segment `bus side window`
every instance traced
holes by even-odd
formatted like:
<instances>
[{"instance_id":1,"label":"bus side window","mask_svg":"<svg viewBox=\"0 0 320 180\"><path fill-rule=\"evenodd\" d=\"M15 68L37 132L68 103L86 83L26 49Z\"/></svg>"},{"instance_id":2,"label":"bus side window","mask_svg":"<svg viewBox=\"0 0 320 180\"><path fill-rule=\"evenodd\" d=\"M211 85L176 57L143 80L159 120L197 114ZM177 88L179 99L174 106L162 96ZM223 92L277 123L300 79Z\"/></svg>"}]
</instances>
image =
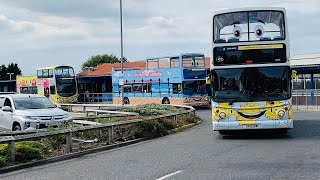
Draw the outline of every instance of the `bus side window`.
<instances>
[{"instance_id":1,"label":"bus side window","mask_svg":"<svg viewBox=\"0 0 320 180\"><path fill-rule=\"evenodd\" d=\"M124 92L131 92L131 85L124 85ZM121 88L121 87L120 86L120 88ZM121 90L120 89L120 91L121 91Z\"/></svg>"},{"instance_id":2,"label":"bus side window","mask_svg":"<svg viewBox=\"0 0 320 180\"><path fill-rule=\"evenodd\" d=\"M140 84L134 84L132 88L132 91L135 92L142 92L142 85Z\"/></svg>"},{"instance_id":3,"label":"bus side window","mask_svg":"<svg viewBox=\"0 0 320 180\"><path fill-rule=\"evenodd\" d=\"M37 73L38 78L43 78L43 75L42 70L38 70Z\"/></svg>"},{"instance_id":4,"label":"bus side window","mask_svg":"<svg viewBox=\"0 0 320 180\"><path fill-rule=\"evenodd\" d=\"M151 84L143 84L143 92L148 93L152 92Z\"/></svg>"},{"instance_id":5,"label":"bus side window","mask_svg":"<svg viewBox=\"0 0 320 180\"><path fill-rule=\"evenodd\" d=\"M172 90L174 94L177 94L181 92L181 84L177 83L173 83L175 84L172 84Z\"/></svg>"},{"instance_id":6,"label":"bus side window","mask_svg":"<svg viewBox=\"0 0 320 180\"><path fill-rule=\"evenodd\" d=\"M51 69L49 69L49 76L47 77L52 78L53 78L53 70Z\"/></svg>"},{"instance_id":7,"label":"bus side window","mask_svg":"<svg viewBox=\"0 0 320 180\"><path fill-rule=\"evenodd\" d=\"M50 94L55 94L55 86L50 86Z\"/></svg>"}]
</instances>

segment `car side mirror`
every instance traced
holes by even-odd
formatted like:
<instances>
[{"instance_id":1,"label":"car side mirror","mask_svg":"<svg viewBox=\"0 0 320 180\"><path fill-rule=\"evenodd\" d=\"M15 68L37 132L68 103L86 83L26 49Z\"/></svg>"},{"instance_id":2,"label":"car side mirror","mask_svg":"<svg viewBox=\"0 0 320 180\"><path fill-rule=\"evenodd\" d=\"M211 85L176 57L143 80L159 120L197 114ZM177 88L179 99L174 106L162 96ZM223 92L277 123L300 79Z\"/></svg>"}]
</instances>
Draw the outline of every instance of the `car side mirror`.
<instances>
[{"instance_id":1,"label":"car side mirror","mask_svg":"<svg viewBox=\"0 0 320 180\"><path fill-rule=\"evenodd\" d=\"M2 106L2 111L7 112L12 112L12 108L8 106L4 106L3 108Z\"/></svg>"}]
</instances>

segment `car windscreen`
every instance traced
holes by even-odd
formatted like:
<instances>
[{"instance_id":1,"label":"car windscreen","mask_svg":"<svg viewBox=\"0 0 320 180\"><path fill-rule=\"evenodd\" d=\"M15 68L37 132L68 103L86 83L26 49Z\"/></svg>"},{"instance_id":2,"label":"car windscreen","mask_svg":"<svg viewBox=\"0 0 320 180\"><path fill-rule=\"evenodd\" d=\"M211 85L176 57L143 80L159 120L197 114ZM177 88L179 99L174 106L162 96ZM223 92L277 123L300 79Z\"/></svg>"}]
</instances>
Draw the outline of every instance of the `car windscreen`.
<instances>
[{"instance_id":1,"label":"car windscreen","mask_svg":"<svg viewBox=\"0 0 320 180\"><path fill-rule=\"evenodd\" d=\"M23 98L14 98L14 101L15 109L19 110L32 109L43 109L54 108L55 106L50 102L48 98L44 97L27 97Z\"/></svg>"}]
</instances>

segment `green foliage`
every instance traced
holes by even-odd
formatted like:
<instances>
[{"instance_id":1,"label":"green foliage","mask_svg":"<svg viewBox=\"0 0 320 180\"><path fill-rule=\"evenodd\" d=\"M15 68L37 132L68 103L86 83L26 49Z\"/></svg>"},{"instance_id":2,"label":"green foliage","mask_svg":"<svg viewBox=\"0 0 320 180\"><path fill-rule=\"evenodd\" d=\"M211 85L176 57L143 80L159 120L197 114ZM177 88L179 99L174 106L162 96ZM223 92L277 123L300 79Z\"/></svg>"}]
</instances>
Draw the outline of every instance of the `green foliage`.
<instances>
[{"instance_id":1,"label":"green foliage","mask_svg":"<svg viewBox=\"0 0 320 180\"><path fill-rule=\"evenodd\" d=\"M41 159L42 158L51 151L50 147L45 143L42 143L38 141L27 141L23 142L19 142L15 144L15 156L16 162L26 162L37 159ZM10 162L8 158L9 157L8 150L8 145L6 144L1 144L0 147L0 167L2 167L6 166L10 164L9 162Z\"/></svg>"},{"instance_id":2,"label":"green foliage","mask_svg":"<svg viewBox=\"0 0 320 180\"><path fill-rule=\"evenodd\" d=\"M15 157L17 162L25 162L30 161L36 159L40 159L44 157L49 151L49 146L40 142L36 141L27 141L23 142L20 142L16 143L15 147L16 149Z\"/></svg>"},{"instance_id":3,"label":"green foliage","mask_svg":"<svg viewBox=\"0 0 320 180\"><path fill-rule=\"evenodd\" d=\"M10 75L6 73L14 73L11 75L11 79L16 79L17 74L18 75L21 75L21 69L19 68L17 63L12 63L8 64L8 66L5 66L3 63L0 67L0 80L8 80L10 79Z\"/></svg>"},{"instance_id":4,"label":"green foliage","mask_svg":"<svg viewBox=\"0 0 320 180\"><path fill-rule=\"evenodd\" d=\"M1 144L0 147L0 156L4 156L8 155L7 149L8 151L8 145L6 144Z\"/></svg>"},{"instance_id":5,"label":"green foliage","mask_svg":"<svg viewBox=\"0 0 320 180\"><path fill-rule=\"evenodd\" d=\"M96 67L101 64L106 63L120 63L121 61L122 60L114 55L102 54L103 55L99 55L101 54L93 56L92 57L87 60L87 61L82 64L82 69L86 68L87 67ZM128 60L124 59L124 63L125 62Z\"/></svg>"},{"instance_id":6,"label":"green foliage","mask_svg":"<svg viewBox=\"0 0 320 180\"><path fill-rule=\"evenodd\" d=\"M7 166L9 164L8 159L8 158L9 157L5 156L0 155L0 168L3 167Z\"/></svg>"},{"instance_id":7,"label":"green foliage","mask_svg":"<svg viewBox=\"0 0 320 180\"><path fill-rule=\"evenodd\" d=\"M171 113L177 113L182 111L185 109L177 108L172 106L157 104L143 104L145 105L140 105L127 107L123 108L122 111L129 112L134 112L138 113L142 116L152 116L163 115Z\"/></svg>"}]
</instances>

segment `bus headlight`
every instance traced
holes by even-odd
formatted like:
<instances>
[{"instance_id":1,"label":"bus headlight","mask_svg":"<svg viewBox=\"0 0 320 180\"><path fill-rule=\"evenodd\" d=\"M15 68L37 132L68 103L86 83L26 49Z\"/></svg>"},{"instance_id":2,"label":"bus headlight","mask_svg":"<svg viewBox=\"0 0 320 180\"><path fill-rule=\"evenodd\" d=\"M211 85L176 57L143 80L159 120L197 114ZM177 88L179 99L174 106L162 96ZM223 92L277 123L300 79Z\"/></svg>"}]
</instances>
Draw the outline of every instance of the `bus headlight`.
<instances>
[{"instance_id":1,"label":"bus headlight","mask_svg":"<svg viewBox=\"0 0 320 180\"><path fill-rule=\"evenodd\" d=\"M278 111L278 115L281 119L285 114L286 113L282 110L279 110L281 111Z\"/></svg>"},{"instance_id":2,"label":"bus headlight","mask_svg":"<svg viewBox=\"0 0 320 180\"><path fill-rule=\"evenodd\" d=\"M219 115L220 120L221 119L225 119L226 118L226 114L223 112L222 111Z\"/></svg>"}]
</instances>

